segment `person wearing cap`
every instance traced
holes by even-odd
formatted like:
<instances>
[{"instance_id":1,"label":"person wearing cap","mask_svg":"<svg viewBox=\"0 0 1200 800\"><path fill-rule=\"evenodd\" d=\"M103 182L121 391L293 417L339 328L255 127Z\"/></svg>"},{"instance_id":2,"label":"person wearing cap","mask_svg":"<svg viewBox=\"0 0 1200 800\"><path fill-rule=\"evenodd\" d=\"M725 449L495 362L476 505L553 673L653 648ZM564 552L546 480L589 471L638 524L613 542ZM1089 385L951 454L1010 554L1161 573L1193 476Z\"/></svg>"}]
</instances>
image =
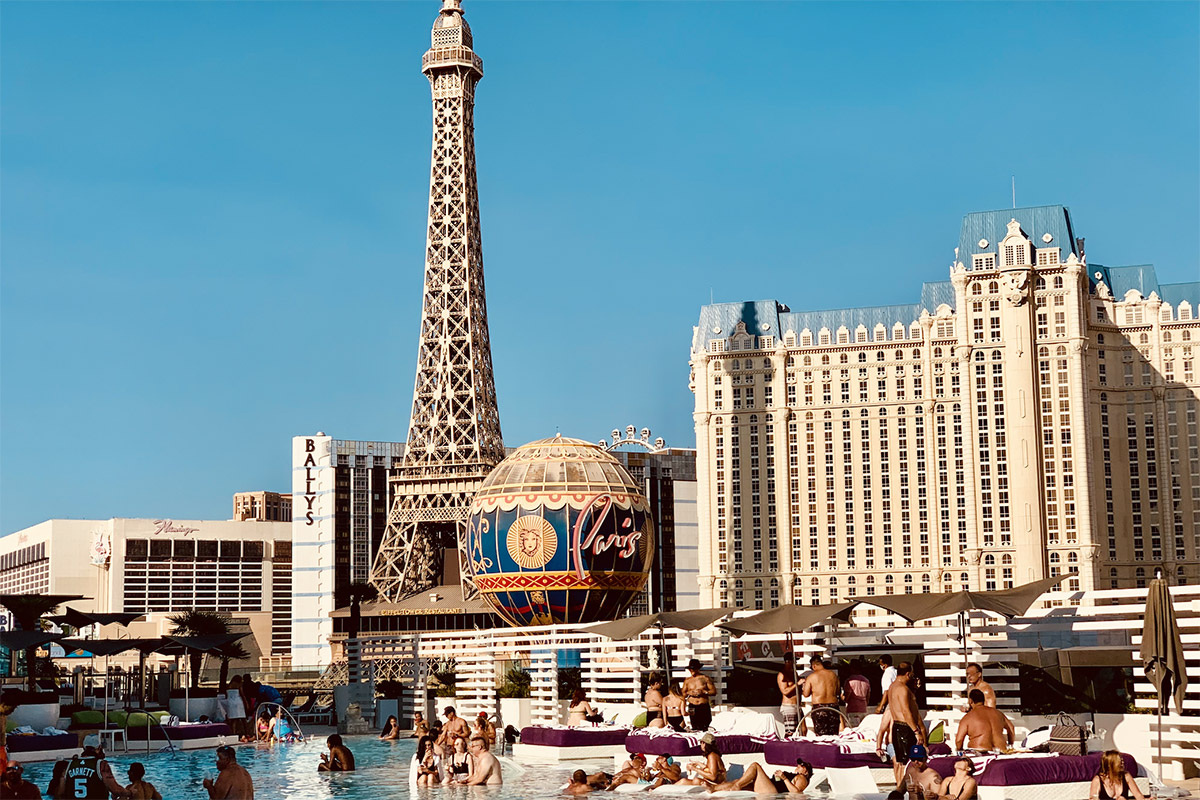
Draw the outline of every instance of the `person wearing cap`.
<instances>
[{"instance_id":1,"label":"person wearing cap","mask_svg":"<svg viewBox=\"0 0 1200 800\"><path fill-rule=\"evenodd\" d=\"M651 785L651 789L664 785L677 783L683 776L681 766L669 755L664 753L657 757L653 767L654 781Z\"/></svg>"},{"instance_id":2,"label":"person wearing cap","mask_svg":"<svg viewBox=\"0 0 1200 800\"><path fill-rule=\"evenodd\" d=\"M704 731L708 729L712 719L711 698L716 695L716 688L711 679L701 674L702 666L698 659L692 657L687 666L689 677L683 682L683 692L688 704L688 712L690 725L693 731Z\"/></svg>"},{"instance_id":3,"label":"person wearing cap","mask_svg":"<svg viewBox=\"0 0 1200 800\"><path fill-rule=\"evenodd\" d=\"M927 748L922 744L914 744L909 749L907 755L907 764L902 781L898 782L898 786L902 786L906 792L909 800L935 800L940 794L941 777L939 773L929 767Z\"/></svg>"},{"instance_id":4,"label":"person wearing cap","mask_svg":"<svg viewBox=\"0 0 1200 800\"><path fill-rule=\"evenodd\" d=\"M480 734L487 740L489 749L494 749L497 741L497 733L495 725L489 720L486 711L481 711L477 716L477 723Z\"/></svg>"},{"instance_id":5,"label":"person wearing cap","mask_svg":"<svg viewBox=\"0 0 1200 800\"><path fill-rule=\"evenodd\" d=\"M618 786L625 784L634 784L647 785L652 781L652 776L648 767L646 755L638 753L634 753L619 772L614 774L607 788L611 790Z\"/></svg>"},{"instance_id":6,"label":"person wearing cap","mask_svg":"<svg viewBox=\"0 0 1200 800\"><path fill-rule=\"evenodd\" d=\"M468 725L466 721L457 715L454 707L446 706L443 713L446 719L443 730L446 745L452 746L452 737L469 739L470 733Z\"/></svg>"},{"instance_id":7,"label":"person wearing cap","mask_svg":"<svg viewBox=\"0 0 1200 800\"><path fill-rule=\"evenodd\" d=\"M726 781L726 767L712 733L705 733L700 740L701 755L704 756L704 761L692 761L687 764L687 769L691 777L682 779L677 784L683 786L687 785L704 786L710 791Z\"/></svg>"},{"instance_id":8,"label":"person wearing cap","mask_svg":"<svg viewBox=\"0 0 1200 800\"><path fill-rule=\"evenodd\" d=\"M237 763L235 750L232 746L224 745L216 748L216 763L219 775L216 779L204 778L202 784L211 800L254 800L254 788L253 781L248 771Z\"/></svg>"},{"instance_id":9,"label":"person wearing cap","mask_svg":"<svg viewBox=\"0 0 1200 800\"><path fill-rule=\"evenodd\" d=\"M130 792L115 779L111 767L105 759L104 749L90 745L83 748L79 756L73 757L68 764L53 792L55 797L87 798L108 798L110 794L114 797L125 798L130 796Z\"/></svg>"},{"instance_id":10,"label":"person wearing cap","mask_svg":"<svg viewBox=\"0 0 1200 800\"><path fill-rule=\"evenodd\" d=\"M0 780L0 796L17 800L39 800L42 796L39 787L23 778L23 767L19 762L9 761Z\"/></svg>"}]
</instances>

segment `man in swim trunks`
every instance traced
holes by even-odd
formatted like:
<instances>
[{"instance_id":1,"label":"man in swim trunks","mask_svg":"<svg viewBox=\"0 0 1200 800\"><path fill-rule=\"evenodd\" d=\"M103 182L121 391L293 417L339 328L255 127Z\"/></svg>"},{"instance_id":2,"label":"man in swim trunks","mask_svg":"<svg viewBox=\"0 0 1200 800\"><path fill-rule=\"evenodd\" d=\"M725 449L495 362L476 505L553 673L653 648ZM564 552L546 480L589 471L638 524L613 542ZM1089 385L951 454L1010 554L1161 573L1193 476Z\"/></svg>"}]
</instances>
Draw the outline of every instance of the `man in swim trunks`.
<instances>
[{"instance_id":1,"label":"man in swim trunks","mask_svg":"<svg viewBox=\"0 0 1200 800\"><path fill-rule=\"evenodd\" d=\"M890 711L892 718L891 744L894 750L894 769L897 785L903 785L901 781L908 760L908 755L914 744L925 744L925 729L920 720L920 715L915 696L908 685L912 675L911 665L902 661L897 667L897 677L884 696L882 705Z\"/></svg>"},{"instance_id":2,"label":"man in swim trunks","mask_svg":"<svg viewBox=\"0 0 1200 800\"><path fill-rule=\"evenodd\" d=\"M814 732L817 736L835 735L840 731L842 719L838 709L841 691L840 682L836 672L827 668L819 655L814 655L810 661L811 671L804 681L802 692L803 696L811 699L813 705L811 715Z\"/></svg>"},{"instance_id":3,"label":"man in swim trunks","mask_svg":"<svg viewBox=\"0 0 1200 800\"><path fill-rule=\"evenodd\" d=\"M472 776L465 785L503 785L500 762L487 748L487 741L482 737L472 737L468 743L468 749L474 761L474 768ZM453 708L448 708L448 712L453 712Z\"/></svg>"},{"instance_id":4,"label":"man in swim trunks","mask_svg":"<svg viewBox=\"0 0 1200 800\"><path fill-rule=\"evenodd\" d=\"M692 658L688 663L687 668L690 674L683 684L683 692L688 704L689 721L692 730L697 732L707 730L712 720L711 699L716 695L716 688L711 679L701 674L702 665L698 659Z\"/></svg>"},{"instance_id":5,"label":"man in swim trunks","mask_svg":"<svg viewBox=\"0 0 1200 800\"><path fill-rule=\"evenodd\" d=\"M999 751L1012 746L1015 735L1013 724L1002 712L995 708L987 707L985 694L980 689L971 689L968 695L971 709L961 718L956 734L956 749L960 751L964 749L964 742L971 750L984 751Z\"/></svg>"},{"instance_id":6,"label":"man in swim trunks","mask_svg":"<svg viewBox=\"0 0 1200 800\"><path fill-rule=\"evenodd\" d=\"M976 663L969 663L966 668L966 674L969 690L978 690L983 693L985 700L985 705L991 708L997 708L997 701L995 692L991 686L984 680L981 666Z\"/></svg>"},{"instance_id":7,"label":"man in swim trunks","mask_svg":"<svg viewBox=\"0 0 1200 800\"><path fill-rule=\"evenodd\" d=\"M796 729L799 718L797 701L795 663L795 655L792 651L783 655L784 663L783 668L777 674L777 685L781 694L780 712L784 726L786 737L790 737Z\"/></svg>"}]
</instances>

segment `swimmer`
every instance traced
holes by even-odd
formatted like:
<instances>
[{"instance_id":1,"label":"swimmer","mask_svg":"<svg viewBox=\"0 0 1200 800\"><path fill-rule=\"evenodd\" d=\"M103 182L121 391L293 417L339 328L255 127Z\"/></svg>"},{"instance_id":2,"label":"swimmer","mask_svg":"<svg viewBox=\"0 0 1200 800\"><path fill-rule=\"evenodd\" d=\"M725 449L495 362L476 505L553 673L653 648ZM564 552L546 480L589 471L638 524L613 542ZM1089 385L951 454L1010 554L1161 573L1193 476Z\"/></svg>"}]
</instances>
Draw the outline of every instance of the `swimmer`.
<instances>
[{"instance_id":1,"label":"swimmer","mask_svg":"<svg viewBox=\"0 0 1200 800\"><path fill-rule=\"evenodd\" d=\"M378 739L383 740L399 740L399 729L397 717L391 714L387 719Z\"/></svg>"},{"instance_id":2,"label":"swimmer","mask_svg":"<svg viewBox=\"0 0 1200 800\"><path fill-rule=\"evenodd\" d=\"M210 800L254 800L254 788L252 779L248 771L237 763L235 750L227 745L216 748L216 762L219 773L217 779L205 778L201 784L207 790Z\"/></svg>"},{"instance_id":3,"label":"swimmer","mask_svg":"<svg viewBox=\"0 0 1200 800\"><path fill-rule=\"evenodd\" d=\"M337 734L332 734L327 739L327 746L330 754L321 753L321 762L318 767L318 772L346 772L355 770L355 760L351 751L343 743L342 737Z\"/></svg>"},{"instance_id":4,"label":"swimmer","mask_svg":"<svg viewBox=\"0 0 1200 800\"><path fill-rule=\"evenodd\" d=\"M473 769L467 785L502 785L503 782L500 763L494 755L486 749L486 740L480 737L475 737L469 741L468 748L473 760Z\"/></svg>"},{"instance_id":5,"label":"swimmer","mask_svg":"<svg viewBox=\"0 0 1200 800\"><path fill-rule=\"evenodd\" d=\"M126 788L133 800L162 800L162 796L153 784L144 780L145 772L144 764L137 762L133 762L128 769L129 784Z\"/></svg>"}]
</instances>

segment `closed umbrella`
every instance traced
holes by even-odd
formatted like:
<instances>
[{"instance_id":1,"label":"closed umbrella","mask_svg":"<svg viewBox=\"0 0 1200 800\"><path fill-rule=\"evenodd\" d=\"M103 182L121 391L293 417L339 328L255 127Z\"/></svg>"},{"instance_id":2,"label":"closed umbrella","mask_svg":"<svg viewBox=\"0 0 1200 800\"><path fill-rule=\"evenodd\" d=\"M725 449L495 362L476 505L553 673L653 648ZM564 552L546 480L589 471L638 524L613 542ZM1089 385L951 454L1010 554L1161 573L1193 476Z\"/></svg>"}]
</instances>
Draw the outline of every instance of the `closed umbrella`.
<instances>
[{"instance_id":1,"label":"closed umbrella","mask_svg":"<svg viewBox=\"0 0 1200 800\"><path fill-rule=\"evenodd\" d=\"M1144 624L1140 648L1146 676L1156 690L1156 698L1158 733L1158 765L1162 769L1162 715L1165 708L1169 711L1169 698L1174 698L1177 713L1182 714L1187 685L1186 665L1180 630L1171 599L1167 583L1158 571L1158 576L1150 582L1144 616Z\"/></svg>"}]
</instances>

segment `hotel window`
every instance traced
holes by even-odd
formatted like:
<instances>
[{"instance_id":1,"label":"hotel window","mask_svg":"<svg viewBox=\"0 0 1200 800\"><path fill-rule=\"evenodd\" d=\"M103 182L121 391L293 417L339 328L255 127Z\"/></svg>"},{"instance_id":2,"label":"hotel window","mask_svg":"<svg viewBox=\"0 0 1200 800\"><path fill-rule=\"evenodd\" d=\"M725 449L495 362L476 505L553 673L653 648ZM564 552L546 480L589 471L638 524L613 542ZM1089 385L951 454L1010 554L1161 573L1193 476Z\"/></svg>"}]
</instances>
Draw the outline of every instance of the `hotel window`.
<instances>
[{"instance_id":1,"label":"hotel window","mask_svg":"<svg viewBox=\"0 0 1200 800\"><path fill-rule=\"evenodd\" d=\"M973 256L973 268L977 270L987 269L991 269L995 267L995 254L977 254ZM973 293L978 295L979 285L977 282L973 287Z\"/></svg>"}]
</instances>

